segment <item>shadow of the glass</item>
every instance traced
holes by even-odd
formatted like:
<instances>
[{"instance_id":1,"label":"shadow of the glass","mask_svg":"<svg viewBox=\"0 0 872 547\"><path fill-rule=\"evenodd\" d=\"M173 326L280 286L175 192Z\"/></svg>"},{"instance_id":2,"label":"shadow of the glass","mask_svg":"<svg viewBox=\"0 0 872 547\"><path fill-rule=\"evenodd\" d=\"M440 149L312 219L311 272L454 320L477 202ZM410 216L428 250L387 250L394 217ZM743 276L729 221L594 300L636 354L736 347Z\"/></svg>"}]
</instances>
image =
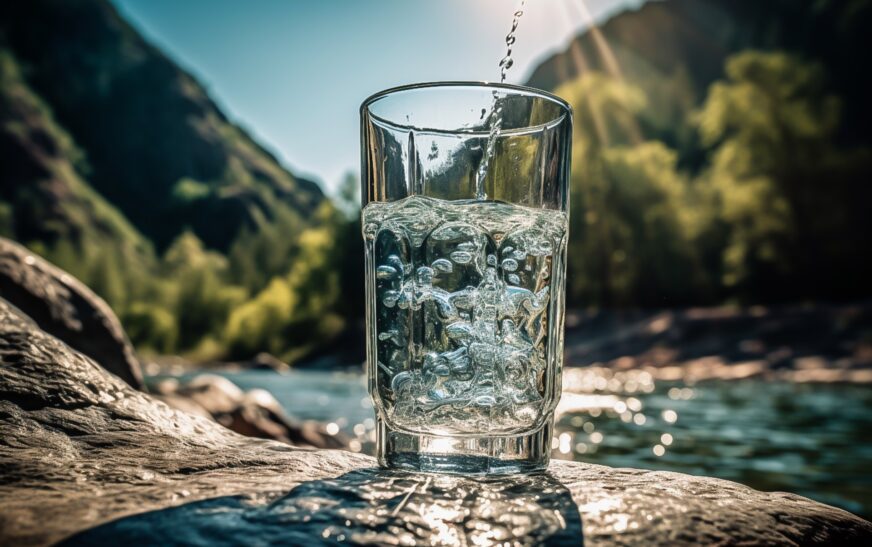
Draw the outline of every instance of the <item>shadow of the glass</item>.
<instances>
[{"instance_id":1,"label":"shadow of the glass","mask_svg":"<svg viewBox=\"0 0 872 547\"><path fill-rule=\"evenodd\" d=\"M469 545L583 545L581 517L568 489L548 474L489 477L468 477L403 473L368 467L335 478L302 483L283 496L270 500L230 496L211 499L123 518L80 533L68 539L62 545L151 544L306 544Z\"/></svg>"}]
</instances>

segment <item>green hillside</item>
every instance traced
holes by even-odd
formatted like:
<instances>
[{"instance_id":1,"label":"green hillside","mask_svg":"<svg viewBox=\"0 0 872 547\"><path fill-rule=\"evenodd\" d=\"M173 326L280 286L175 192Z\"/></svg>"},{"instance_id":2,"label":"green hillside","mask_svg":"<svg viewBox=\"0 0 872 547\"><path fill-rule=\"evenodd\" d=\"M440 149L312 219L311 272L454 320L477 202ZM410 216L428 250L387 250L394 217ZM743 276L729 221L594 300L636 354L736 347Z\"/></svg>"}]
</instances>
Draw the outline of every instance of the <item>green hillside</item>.
<instances>
[{"instance_id":1,"label":"green hillside","mask_svg":"<svg viewBox=\"0 0 872 547\"><path fill-rule=\"evenodd\" d=\"M868 50L867 28L872 21L872 3L868 0L669 0L648 2L638 9L618 14L596 29L579 35L566 50L547 59L532 73L528 84L557 92L571 102L575 110L569 288L570 302L577 306L663 306L733 302L759 303L862 298L870 296L872 225L868 212L872 189L872 135L869 128L872 87L865 60Z\"/></svg>"},{"instance_id":2,"label":"green hillside","mask_svg":"<svg viewBox=\"0 0 872 547\"><path fill-rule=\"evenodd\" d=\"M197 81L140 36L106 0L57 1L37 0L0 4L0 190L0 233L30 247L88 283L116 309L140 349L161 352L182 352L196 358L242 358L265 349L288 358L299 357L340 332L343 322L335 312L338 280L333 267L334 232L346 225L315 183L295 176L220 111Z\"/></svg>"},{"instance_id":3,"label":"green hillside","mask_svg":"<svg viewBox=\"0 0 872 547\"><path fill-rule=\"evenodd\" d=\"M0 155L4 160L0 165L0 199L3 205L0 226L5 235L11 235L38 246L51 245L61 242L81 242L85 248L92 249L109 246L126 261L135 262L153 256L151 244L115 208L89 186L83 175L87 168L84 154L65 130L59 126L46 104L31 90L23 79L20 66L7 49L0 52Z\"/></svg>"},{"instance_id":4,"label":"green hillside","mask_svg":"<svg viewBox=\"0 0 872 547\"><path fill-rule=\"evenodd\" d=\"M227 120L196 81L138 35L108 2L92 0L72 2L42 0L6 3L0 9L0 32L20 63L26 67L27 82L50 107L58 123L68 131L87 159L89 183L162 250L187 226L207 245L225 250L242 226L253 228L274 218L280 208L307 218L324 198L316 184L295 177L236 126Z\"/></svg>"}]
</instances>

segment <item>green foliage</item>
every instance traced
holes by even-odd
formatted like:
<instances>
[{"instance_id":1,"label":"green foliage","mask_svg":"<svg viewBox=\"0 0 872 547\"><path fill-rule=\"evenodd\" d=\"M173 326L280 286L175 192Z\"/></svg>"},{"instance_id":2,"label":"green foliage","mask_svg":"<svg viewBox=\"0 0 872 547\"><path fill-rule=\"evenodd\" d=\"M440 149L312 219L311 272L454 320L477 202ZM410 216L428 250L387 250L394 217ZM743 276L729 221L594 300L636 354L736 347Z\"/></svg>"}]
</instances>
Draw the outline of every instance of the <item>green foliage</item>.
<instances>
[{"instance_id":1,"label":"green foliage","mask_svg":"<svg viewBox=\"0 0 872 547\"><path fill-rule=\"evenodd\" d=\"M211 194L212 190L209 185L203 183L190 178L184 177L177 182L173 187L172 192L172 200L181 205L186 205L205 198Z\"/></svg>"},{"instance_id":2,"label":"green foliage","mask_svg":"<svg viewBox=\"0 0 872 547\"><path fill-rule=\"evenodd\" d=\"M90 266L85 278L91 288L105 299L114 309L124 309L127 296L124 284L125 275L122 269L124 266L116 254L99 249L94 251L94 258L89 262Z\"/></svg>"},{"instance_id":3,"label":"green foliage","mask_svg":"<svg viewBox=\"0 0 872 547\"><path fill-rule=\"evenodd\" d=\"M869 152L841 150L834 139L840 123L841 104L837 97L826 92L824 68L805 62L789 54L748 51L733 56L726 64L727 80L713 84L706 100L695 118L702 143L711 149L710 164L701 178L714 191L717 218L727 227L723 263L723 285L747 299L758 297L764 291L773 297L789 297L814 276L823 281L823 263L846 258L831 255L826 241L841 237L843 252L863 254L869 236L863 236L864 215L850 203L868 193L843 169L847 166L863 169L861 158ZM840 234L832 233L833 220L840 225Z\"/></svg>"},{"instance_id":4,"label":"green foliage","mask_svg":"<svg viewBox=\"0 0 872 547\"><path fill-rule=\"evenodd\" d=\"M360 212L360 204L361 194L359 180L353 173L347 173L340 184L336 195L333 200L335 208L343 215L346 221L353 222L358 219Z\"/></svg>"},{"instance_id":5,"label":"green foliage","mask_svg":"<svg viewBox=\"0 0 872 547\"><path fill-rule=\"evenodd\" d=\"M178 341L180 349L191 349L206 335L220 332L231 310L247 298L247 292L244 288L231 285L225 280L228 267L226 258L221 254L204 249L199 239L192 232L185 232L172 244L165 254L163 262L165 277L174 281L172 307L179 328Z\"/></svg>"},{"instance_id":6,"label":"green foliage","mask_svg":"<svg viewBox=\"0 0 872 547\"><path fill-rule=\"evenodd\" d=\"M571 103L576 113L572 156L571 211L568 288L571 302L584 305L661 305L687 302L700 297L706 286L699 273L693 242L702 221L691 209L691 187L687 177L676 171L677 154L658 141L634 143L634 117L646 104L642 91L605 75L592 73L561 87L557 92Z\"/></svg>"},{"instance_id":7,"label":"green foliage","mask_svg":"<svg viewBox=\"0 0 872 547\"><path fill-rule=\"evenodd\" d=\"M267 286L250 301L243 303L231 312L224 335L232 355L238 356L264 349L276 354L293 358L296 349L312 347L313 343L336 335L344 323L333 311L339 298L340 274L336 266L340 260L335 243L337 232L341 225L341 216L331 205L324 203L317 213L318 227L306 229L300 234L294 259L286 275L272 278Z\"/></svg>"},{"instance_id":8,"label":"green foliage","mask_svg":"<svg viewBox=\"0 0 872 547\"><path fill-rule=\"evenodd\" d=\"M745 301L774 301L814 296L827 297L868 292L869 259L870 222L860 203L869 203L870 149L839 146L841 101L827 91L824 68L784 53L744 52L729 58L725 66L726 80L714 82L704 103L688 120L708 158L698 169L679 169L679 155L660 141L639 141L633 122L650 108L641 90L614 78L591 72L556 90L571 103L576 113L572 159L572 216L569 255L569 305L620 306L656 306L695 303L715 303L732 297Z\"/></svg>"},{"instance_id":9,"label":"green foliage","mask_svg":"<svg viewBox=\"0 0 872 547\"><path fill-rule=\"evenodd\" d=\"M283 348L282 333L290 321L297 302L296 297L286 280L276 276L253 300L244 303L232 311L228 319L224 337L233 355L250 354L259 351L269 351L274 353Z\"/></svg>"},{"instance_id":10,"label":"green foliage","mask_svg":"<svg viewBox=\"0 0 872 547\"><path fill-rule=\"evenodd\" d=\"M265 287L272 278L285 274L293 263L298 247L297 240L305 225L298 216L285 209L279 209L273 221L261 224L257 230L243 229L231 245L228 252L229 276L235 283L245 287L250 293L256 293Z\"/></svg>"},{"instance_id":11,"label":"green foliage","mask_svg":"<svg viewBox=\"0 0 872 547\"><path fill-rule=\"evenodd\" d=\"M167 354L176 351L179 331L178 324L172 312L161 306L144 302L134 302L125 311L121 319L130 338L135 341L139 350L150 350L158 353Z\"/></svg>"}]
</instances>

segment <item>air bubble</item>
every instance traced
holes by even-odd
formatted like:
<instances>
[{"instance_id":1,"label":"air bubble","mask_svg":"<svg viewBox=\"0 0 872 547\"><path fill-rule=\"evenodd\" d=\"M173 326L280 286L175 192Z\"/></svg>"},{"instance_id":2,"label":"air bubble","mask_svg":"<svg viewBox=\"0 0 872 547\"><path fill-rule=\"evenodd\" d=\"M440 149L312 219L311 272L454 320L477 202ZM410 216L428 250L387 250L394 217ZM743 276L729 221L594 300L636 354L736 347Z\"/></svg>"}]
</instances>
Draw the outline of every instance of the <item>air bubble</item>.
<instances>
[{"instance_id":1,"label":"air bubble","mask_svg":"<svg viewBox=\"0 0 872 547\"><path fill-rule=\"evenodd\" d=\"M451 253L450 257L452 261L458 264L467 264L472 261L473 257L471 253L463 251L456 251Z\"/></svg>"},{"instance_id":2,"label":"air bubble","mask_svg":"<svg viewBox=\"0 0 872 547\"><path fill-rule=\"evenodd\" d=\"M446 259L436 259L432 264L432 268L437 271L445 273L451 273L453 270L453 266L452 262Z\"/></svg>"},{"instance_id":3,"label":"air bubble","mask_svg":"<svg viewBox=\"0 0 872 547\"><path fill-rule=\"evenodd\" d=\"M407 372L400 372L393 377L391 381L391 389L396 393L403 391L405 387L410 387L414 379L411 373Z\"/></svg>"},{"instance_id":4,"label":"air bubble","mask_svg":"<svg viewBox=\"0 0 872 547\"><path fill-rule=\"evenodd\" d=\"M393 267L389 266L380 266L377 268L376 277L379 279L386 280L390 280L396 278L398 274L397 270Z\"/></svg>"},{"instance_id":5,"label":"air bubble","mask_svg":"<svg viewBox=\"0 0 872 547\"><path fill-rule=\"evenodd\" d=\"M382 302L386 307L391 308L395 306L401 294L397 291L386 291L382 298Z\"/></svg>"},{"instance_id":6,"label":"air bubble","mask_svg":"<svg viewBox=\"0 0 872 547\"><path fill-rule=\"evenodd\" d=\"M432 282L434 274L434 271L431 267L423 266L417 269L416 275L418 282L423 285L432 285Z\"/></svg>"},{"instance_id":7,"label":"air bubble","mask_svg":"<svg viewBox=\"0 0 872 547\"><path fill-rule=\"evenodd\" d=\"M482 395L475 398L473 402L476 406L485 407L491 407L496 404L496 400L493 396L489 395Z\"/></svg>"}]
</instances>

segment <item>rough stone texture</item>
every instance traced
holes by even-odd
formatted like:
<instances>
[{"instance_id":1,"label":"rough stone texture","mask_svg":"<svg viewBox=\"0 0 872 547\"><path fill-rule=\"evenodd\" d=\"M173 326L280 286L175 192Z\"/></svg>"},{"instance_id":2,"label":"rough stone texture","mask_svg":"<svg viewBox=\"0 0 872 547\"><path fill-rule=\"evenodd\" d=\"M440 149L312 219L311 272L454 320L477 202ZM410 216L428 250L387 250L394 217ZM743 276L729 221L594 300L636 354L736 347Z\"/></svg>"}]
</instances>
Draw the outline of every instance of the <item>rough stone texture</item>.
<instances>
[{"instance_id":1,"label":"rough stone texture","mask_svg":"<svg viewBox=\"0 0 872 547\"><path fill-rule=\"evenodd\" d=\"M45 333L11 306L0 303L0 545L47 544L63 540L74 545L194 543L251 544L383 543L462 544L505 542L517 544L579 544L581 529L587 545L772 544L872 544L872 524L846 512L790 494L760 492L726 481L669 473L555 462L545 476L482 479L400 474L374 469L372 458L340 451L298 449L281 443L242 437L212 422L174 410L112 377L91 361Z\"/></svg>"},{"instance_id":2,"label":"rough stone texture","mask_svg":"<svg viewBox=\"0 0 872 547\"><path fill-rule=\"evenodd\" d=\"M38 324L41 329L55 336L75 349L99 362L102 366L135 388L142 389L143 385L140 366L133 349L118 319L106 302L75 278L44 260L20 245L5 238L0 238L0 296L20 309Z\"/></svg>"},{"instance_id":3,"label":"rough stone texture","mask_svg":"<svg viewBox=\"0 0 872 547\"><path fill-rule=\"evenodd\" d=\"M200 374L183 385L174 379L163 380L155 386L153 396L173 408L189 413L210 418L233 431L246 436L280 441L297 446L316 448L347 448L351 439L347 434L340 432L333 434L328 433L324 424L311 420L297 420L287 416L280 404L268 391L262 389L242 390L227 378L212 374Z\"/></svg>"}]
</instances>

